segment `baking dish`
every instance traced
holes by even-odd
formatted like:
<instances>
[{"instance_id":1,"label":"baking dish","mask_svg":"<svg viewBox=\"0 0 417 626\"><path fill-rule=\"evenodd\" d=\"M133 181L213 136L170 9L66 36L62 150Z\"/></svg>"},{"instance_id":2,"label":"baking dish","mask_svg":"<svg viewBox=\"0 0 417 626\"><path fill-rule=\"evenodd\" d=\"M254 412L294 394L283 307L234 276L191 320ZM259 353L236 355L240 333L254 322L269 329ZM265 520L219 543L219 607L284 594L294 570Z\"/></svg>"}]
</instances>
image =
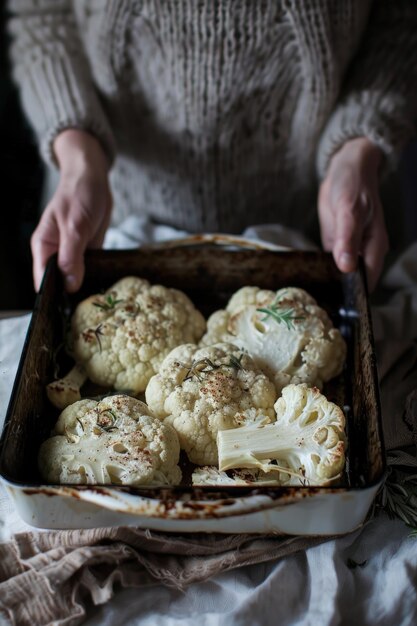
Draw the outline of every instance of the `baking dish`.
<instances>
[{"instance_id":1,"label":"baking dish","mask_svg":"<svg viewBox=\"0 0 417 626\"><path fill-rule=\"evenodd\" d=\"M135 250L90 251L86 256L86 275L82 290L73 297L65 296L55 257L50 260L35 306L10 401L0 444L0 475L24 522L40 528L80 528L117 525L130 525L172 532L269 533L315 535L331 535L349 532L363 523L385 475L385 463L376 366L364 268L362 262L356 272L345 275L338 271L330 254L312 251L277 250L272 246L252 245L248 250L244 241L235 238L195 236L185 241L151 245ZM224 306L231 294L246 284L274 290L289 285L305 288L329 314L346 339L348 350L346 365L342 374L325 386L324 391L328 398L343 407L347 418L348 447L346 469L341 485L326 487L260 487L240 486L192 487L189 482L173 488L134 488L114 486L74 486L44 485L39 474L36 461L39 444L47 437L59 414L46 399L45 386L54 377L57 360L63 371L72 364L62 349L64 312L71 311L80 299L107 288L120 278L129 275L136 275L157 283L183 290L206 316ZM186 476L191 474L184 465L183 471Z\"/></svg>"}]
</instances>

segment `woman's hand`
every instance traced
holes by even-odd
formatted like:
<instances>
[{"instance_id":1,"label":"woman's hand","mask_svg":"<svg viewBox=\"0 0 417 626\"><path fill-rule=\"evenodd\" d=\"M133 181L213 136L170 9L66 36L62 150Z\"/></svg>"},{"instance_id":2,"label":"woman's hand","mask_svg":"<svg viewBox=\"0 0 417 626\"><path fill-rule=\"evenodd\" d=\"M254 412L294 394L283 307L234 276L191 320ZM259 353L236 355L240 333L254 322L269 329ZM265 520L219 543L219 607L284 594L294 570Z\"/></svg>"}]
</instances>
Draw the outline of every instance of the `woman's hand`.
<instances>
[{"instance_id":1,"label":"woman's hand","mask_svg":"<svg viewBox=\"0 0 417 626\"><path fill-rule=\"evenodd\" d=\"M327 174L319 190L318 209L322 242L324 249L332 252L336 263L340 270L344 272L355 271L359 254L363 256L367 270L368 281L371 291L375 286L383 267L384 258L388 250L388 238L378 190L378 172L382 156L381 150L365 138L360 137L349 141L332 157Z\"/></svg>"},{"instance_id":2,"label":"woman's hand","mask_svg":"<svg viewBox=\"0 0 417 626\"><path fill-rule=\"evenodd\" d=\"M58 251L58 265L64 277L66 290L70 292L78 291L84 276L84 253L87 248L101 247L110 219L112 201L108 180L109 162L100 144L91 134L75 129L68 129L59 134L54 143L54 150L60 170L60 178L57 190L43 213L31 240L31 246L33 258L33 272L35 288L38 292L48 257Z\"/></svg>"}]
</instances>

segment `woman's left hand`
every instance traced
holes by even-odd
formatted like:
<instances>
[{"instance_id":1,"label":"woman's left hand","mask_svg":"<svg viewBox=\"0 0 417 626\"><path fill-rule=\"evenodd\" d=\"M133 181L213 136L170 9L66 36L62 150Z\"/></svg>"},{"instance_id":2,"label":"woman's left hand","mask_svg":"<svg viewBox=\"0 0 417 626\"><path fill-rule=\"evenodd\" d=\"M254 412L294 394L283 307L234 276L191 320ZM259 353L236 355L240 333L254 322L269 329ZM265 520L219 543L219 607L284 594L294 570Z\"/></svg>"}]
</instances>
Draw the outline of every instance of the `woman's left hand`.
<instances>
[{"instance_id":1,"label":"woman's left hand","mask_svg":"<svg viewBox=\"0 0 417 626\"><path fill-rule=\"evenodd\" d=\"M325 250L331 251L339 269L344 272L355 271L357 264L358 256L362 255L366 265L369 288L373 290L382 271L385 256L388 250L388 238L378 188L378 172L382 156L381 150L366 138L362 137L347 141L339 151L332 157L327 174L320 187L318 203L318 210L322 243Z\"/></svg>"}]
</instances>

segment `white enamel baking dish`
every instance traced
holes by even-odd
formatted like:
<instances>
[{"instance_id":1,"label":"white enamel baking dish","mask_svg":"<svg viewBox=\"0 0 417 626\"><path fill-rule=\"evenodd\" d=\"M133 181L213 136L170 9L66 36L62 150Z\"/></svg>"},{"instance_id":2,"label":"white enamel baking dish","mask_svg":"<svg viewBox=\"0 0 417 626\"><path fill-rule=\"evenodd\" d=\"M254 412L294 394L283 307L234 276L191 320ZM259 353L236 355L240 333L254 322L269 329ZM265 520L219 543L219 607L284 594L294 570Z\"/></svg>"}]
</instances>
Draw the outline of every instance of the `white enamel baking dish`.
<instances>
[{"instance_id":1,"label":"white enamel baking dish","mask_svg":"<svg viewBox=\"0 0 417 626\"><path fill-rule=\"evenodd\" d=\"M371 323L363 267L349 276L339 273L328 253L277 249L223 236L196 236L185 240L125 251L93 251L87 255L84 291L70 301L65 298L55 258L49 263L29 328L9 406L0 445L0 475L24 522L40 528L83 528L120 525L131 525L156 530L176 532L265 533L307 535L334 535L348 533L362 524L384 479L385 469L377 378ZM36 463L37 448L47 436L57 416L51 408L45 395L45 385L53 376L53 355L62 339L62 308L73 305L86 294L106 288L122 276L134 274L165 285L183 289L206 315L223 305L232 292L246 284L275 289L288 285L299 286L308 290L329 313L344 335L348 345L348 357L344 373L325 389L326 394L345 408L349 443L347 466L342 485L328 487L193 487L186 483L176 488L134 489L100 485L96 487L45 485L40 478Z\"/></svg>"}]
</instances>

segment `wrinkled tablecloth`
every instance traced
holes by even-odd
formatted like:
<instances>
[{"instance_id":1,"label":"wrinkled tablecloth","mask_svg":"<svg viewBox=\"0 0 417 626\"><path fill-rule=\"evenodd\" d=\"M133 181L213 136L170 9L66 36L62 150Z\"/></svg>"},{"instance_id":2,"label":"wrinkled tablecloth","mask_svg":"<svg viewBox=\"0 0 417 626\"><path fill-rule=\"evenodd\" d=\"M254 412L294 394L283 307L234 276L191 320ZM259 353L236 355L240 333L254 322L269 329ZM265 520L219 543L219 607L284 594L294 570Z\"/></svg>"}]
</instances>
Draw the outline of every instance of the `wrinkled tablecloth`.
<instances>
[{"instance_id":1,"label":"wrinkled tablecloth","mask_svg":"<svg viewBox=\"0 0 417 626\"><path fill-rule=\"evenodd\" d=\"M94 541L89 531L35 532L19 518L2 486L0 492L0 608L0 624L24 624L153 625L195 624L197 619L201 626L227 623L233 626L272 625L325 625L348 624L409 625L417 623L417 540L404 523L381 513L366 523L364 527L344 537L326 540L204 536L199 538L176 538L175 544L162 534L123 529L97 531ZM383 281L388 294L384 303L372 311L379 363L385 440L393 461L412 467L416 463L413 392L417 387L417 247L414 243L389 272ZM3 420L30 316L0 320L0 425ZM106 243L107 247L131 247L142 241L167 239L187 234L136 220L115 231L109 230ZM299 234L268 226L248 230L244 235L280 244L306 248L310 245ZM408 397L408 420L403 419Z\"/></svg>"}]
</instances>

